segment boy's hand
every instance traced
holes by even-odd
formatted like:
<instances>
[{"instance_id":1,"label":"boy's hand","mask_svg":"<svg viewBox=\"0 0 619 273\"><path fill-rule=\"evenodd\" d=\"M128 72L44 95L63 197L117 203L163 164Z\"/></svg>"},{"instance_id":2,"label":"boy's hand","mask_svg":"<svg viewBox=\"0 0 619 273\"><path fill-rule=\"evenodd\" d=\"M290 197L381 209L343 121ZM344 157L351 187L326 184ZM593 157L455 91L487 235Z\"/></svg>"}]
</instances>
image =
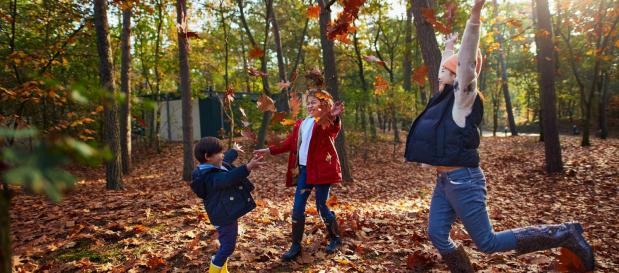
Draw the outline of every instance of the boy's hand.
<instances>
[{"instance_id":1,"label":"boy's hand","mask_svg":"<svg viewBox=\"0 0 619 273\"><path fill-rule=\"evenodd\" d=\"M471 12L470 19L472 21L476 23L480 21L480 14L483 7L485 3L485 0L474 0L474 4Z\"/></svg>"},{"instance_id":2,"label":"boy's hand","mask_svg":"<svg viewBox=\"0 0 619 273\"><path fill-rule=\"evenodd\" d=\"M251 171L254 169L258 168L266 162L262 161L263 157L263 156L258 155L254 154L254 156L250 161L250 162L246 164L247 169L250 171Z\"/></svg>"},{"instance_id":3,"label":"boy's hand","mask_svg":"<svg viewBox=\"0 0 619 273\"><path fill-rule=\"evenodd\" d=\"M332 116L339 116L344 110L344 103L340 101L339 101L335 103L330 112Z\"/></svg>"},{"instance_id":4,"label":"boy's hand","mask_svg":"<svg viewBox=\"0 0 619 273\"><path fill-rule=\"evenodd\" d=\"M242 150L242 146L235 142L234 143L232 147L232 149L237 151L238 152L244 153L244 150Z\"/></svg>"},{"instance_id":5,"label":"boy's hand","mask_svg":"<svg viewBox=\"0 0 619 273\"><path fill-rule=\"evenodd\" d=\"M253 156L259 155L260 157L264 157L269 154L270 154L270 152L269 148L266 148L262 149L254 150L253 154L255 155Z\"/></svg>"}]
</instances>

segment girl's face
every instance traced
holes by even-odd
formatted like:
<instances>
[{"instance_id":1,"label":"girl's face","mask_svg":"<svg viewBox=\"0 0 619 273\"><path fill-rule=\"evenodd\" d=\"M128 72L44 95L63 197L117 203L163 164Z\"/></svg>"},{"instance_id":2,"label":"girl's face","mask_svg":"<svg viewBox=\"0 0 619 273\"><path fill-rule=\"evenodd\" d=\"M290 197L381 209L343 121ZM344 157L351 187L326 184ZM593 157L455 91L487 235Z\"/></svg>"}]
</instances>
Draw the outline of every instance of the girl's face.
<instances>
[{"instance_id":1,"label":"girl's face","mask_svg":"<svg viewBox=\"0 0 619 273\"><path fill-rule=\"evenodd\" d=\"M307 98L306 105L307 110L310 116L315 117L321 116L320 115L320 111L321 111L320 107L321 103L320 102L316 97L312 96L308 96Z\"/></svg>"},{"instance_id":2,"label":"girl's face","mask_svg":"<svg viewBox=\"0 0 619 273\"><path fill-rule=\"evenodd\" d=\"M439 84L439 90L442 91L445 85L453 85L454 81L455 81L456 75L449 70L441 66L438 76Z\"/></svg>"}]
</instances>

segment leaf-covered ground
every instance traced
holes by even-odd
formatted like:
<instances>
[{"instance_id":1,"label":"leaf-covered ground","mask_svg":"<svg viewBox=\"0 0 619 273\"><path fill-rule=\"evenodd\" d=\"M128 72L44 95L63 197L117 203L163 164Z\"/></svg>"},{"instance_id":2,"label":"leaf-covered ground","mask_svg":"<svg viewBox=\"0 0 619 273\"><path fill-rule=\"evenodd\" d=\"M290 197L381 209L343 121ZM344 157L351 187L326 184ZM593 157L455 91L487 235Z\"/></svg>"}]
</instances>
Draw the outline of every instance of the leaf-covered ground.
<instances>
[{"instance_id":1,"label":"leaf-covered ground","mask_svg":"<svg viewBox=\"0 0 619 273\"><path fill-rule=\"evenodd\" d=\"M171 144L160 154L140 154L132 174L125 178L126 191L105 191L103 169L77 170L79 182L60 204L54 204L39 196L34 196L18 191L13 199L11 214L15 272L109 272L203 272L207 270L210 256L217 248L215 233L204 212L200 201L180 179L182 152L181 144ZM312 195L309 202L303 256L293 263L281 263L279 257L289 245L290 219L293 188L283 188L286 156L273 157L266 166L250 175L256 186L257 209L240 221L241 236L229 266L232 272L439 272L447 270L429 241L426 232L428 207L434 182L431 170L402 162L402 146L393 158L393 145L383 142L349 149L355 182L333 187L331 202L339 218L345 244L337 255L328 255L323 251L326 241L324 226L316 212ZM553 223L575 220L585 224L585 235L595 248L597 266L600 272L619 272L618 200L619 166L619 140L593 141L593 147L581 148L577 137L562 137L563 156L566 170L562 175L546 176L543 171L543 145L534 137L512 137L508 138L484 138L481 146L482 162L488 181L488 207L496 231L537 223ZM519 256L509 253L488 255L478 252L461 225L456 224L451 237L464 244L476 268L482 272L546 272L556 270L561 256L558 249Z\"/></svg>"}]
</instances>

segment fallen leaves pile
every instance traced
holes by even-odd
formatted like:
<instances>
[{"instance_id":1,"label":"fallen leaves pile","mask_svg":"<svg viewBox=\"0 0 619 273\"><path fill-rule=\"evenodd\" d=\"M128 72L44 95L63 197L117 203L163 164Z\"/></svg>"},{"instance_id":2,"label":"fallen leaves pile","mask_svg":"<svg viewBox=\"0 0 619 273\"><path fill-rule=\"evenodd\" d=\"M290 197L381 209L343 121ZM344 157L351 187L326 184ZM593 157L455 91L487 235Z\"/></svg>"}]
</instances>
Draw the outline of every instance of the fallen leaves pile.
<instances>
[{"instance_id":1,"label":"fallen leaves pile","mask_svg":"<svg viewBox=\"0 0 619 273\"><path fill-rule=\"evenodd\" d=\"M203 209L201 202L181 179L182 144L169 144L161 154L140 153L131 175L125 177L125 191L105 191L104 171L100 168L73 170L79 178L78 186L68 193L60 204L54 204L41 197L16 190L11 209L14 272L207 272L210 258L217 248L216 234ZM443 272L447 270L428 239L426 231L428 208L433 187L433 171L403 161L403 144L392 156L391 143L382 142L375 144L349 147L355 183L334 186L329 204L337 214L344 240L343 246L337 254L327 255L323 250L327 242L326 230L315 209L313 194L308 202L303 254L296 262L284 263L278 259L289 246L290 214L294 188L284 188L287 155L271 157L265 167L252 173L250 178L256 186L254 194L258 207L240 221L240 237L229 266L231 272ZM533 224L561 222L575 220L584 224L585 235L596 250L596 265L600 272L619 272L618 200L619 166L619 140L613 139L604 141L593 140L593 147L581 148L577 137L562 137L565 173L548 177L543 170L543 144L533 137L519 137L482 139L482 166L487 177L489 213L497 231ZM569 267L569 258L558 249L517 256L510 252L488 255L478 252L459 222L452 230L452 238L465 246L476 268L481 272L546 272ZM238 162L244 162L250 157L246 152Z\"/></svg>"}]
</instances>

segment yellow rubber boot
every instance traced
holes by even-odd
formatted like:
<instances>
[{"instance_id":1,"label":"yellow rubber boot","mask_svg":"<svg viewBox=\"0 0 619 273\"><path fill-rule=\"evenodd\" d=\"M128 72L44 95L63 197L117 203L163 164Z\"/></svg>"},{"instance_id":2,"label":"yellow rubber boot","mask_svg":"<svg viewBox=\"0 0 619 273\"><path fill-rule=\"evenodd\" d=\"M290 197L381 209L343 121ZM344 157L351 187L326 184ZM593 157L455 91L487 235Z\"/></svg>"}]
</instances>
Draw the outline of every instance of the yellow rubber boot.
<instances>
[{"instance_id":1,"label":"yellow rubber boot","mask_svg":"<svg viewBox=\"0 0 619 273\"><path fill-rule=\"evenodd\" d=\"M228 270L228 258L222 267L221 268L221 272L219 273L226 273L230 272Z\"/></svg>"},{"instance_id":2,"label":"yellow rubber boot","mask_svg":"<svg viewBox=\"0 0 619 273\"><path fill-rule=\"evenodd\" d=\"M210 264L209 271L207 272L212 273L218 273L227 272L227 270L224 271L223 268L227 267L225 263L222 267L219 267L215 265L211 262Z\"/></svg>"}]
</instances>

